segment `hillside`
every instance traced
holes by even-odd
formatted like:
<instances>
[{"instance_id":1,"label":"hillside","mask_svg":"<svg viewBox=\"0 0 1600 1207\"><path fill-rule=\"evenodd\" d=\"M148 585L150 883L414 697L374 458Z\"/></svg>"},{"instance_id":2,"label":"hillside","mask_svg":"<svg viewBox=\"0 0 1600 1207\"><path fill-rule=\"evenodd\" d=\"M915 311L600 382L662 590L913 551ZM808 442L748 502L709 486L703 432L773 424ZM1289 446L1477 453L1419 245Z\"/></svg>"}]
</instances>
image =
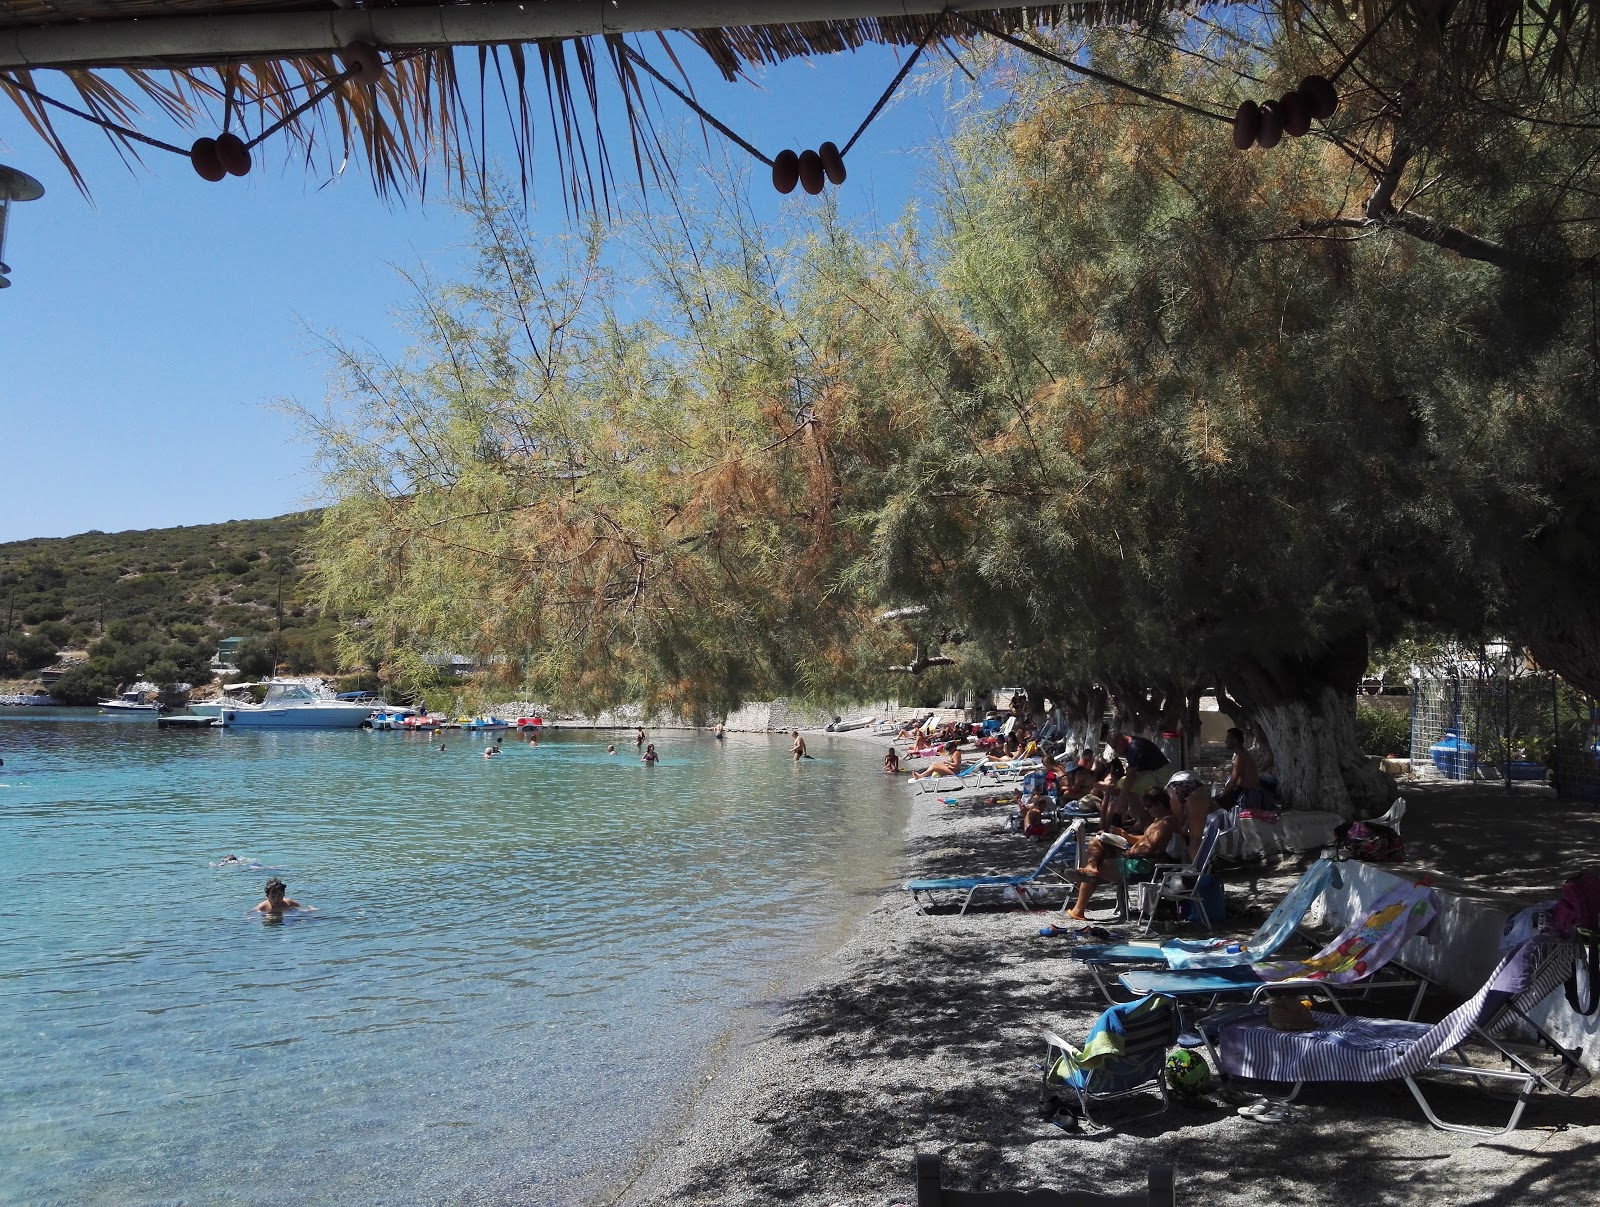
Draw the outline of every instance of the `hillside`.
<instances>
[{"instance_id":1,"label":"hillside","mask_svg":"<svg viewBox=\"0 0 1600 1207\"><path fill-rule=\"evenodd\" d=\"M19 541L0 546L0 678L23 678L54 661L57 651L87 651L95 674L94 690L112 690L122 682L147 675L161 683L163 674L198 682L197 669L210 659L220 637L250 638L258 656L274 644L280 585L283 611L282 637L277 641L280 661L296 672L334 667L333 622L322 619L311 599L306 551L318 513L304 512L271 519Z\"/></svg>"}]
</instances>

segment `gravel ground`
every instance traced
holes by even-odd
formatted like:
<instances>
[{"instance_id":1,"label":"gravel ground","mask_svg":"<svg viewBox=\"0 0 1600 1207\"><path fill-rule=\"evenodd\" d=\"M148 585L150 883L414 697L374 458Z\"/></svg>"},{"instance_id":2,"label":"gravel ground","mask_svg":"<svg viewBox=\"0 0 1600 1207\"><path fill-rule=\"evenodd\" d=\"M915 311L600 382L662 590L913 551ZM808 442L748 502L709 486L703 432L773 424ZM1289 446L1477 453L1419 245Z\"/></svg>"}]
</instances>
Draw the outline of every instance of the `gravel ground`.
<instances>
[{"instance_id":1,"label":"gravel ground","mask_svg":"<svg viewBox=\"0 0 1600 1207\"><path fill-rule=\"evenodd\" d=\"M626 1207L660 1204L807 1204L881 1207L913 1200L913 1154L940 1153L949 1184L970 1190L1047 1185L1121 1191L1141 1187L1149 1164L1174 1163L1180 1201L1195 1203L1525 1204L1593 1202L1600 1143L1600 1097L1537 1101L1511 1136L1488 1139L1439 1132L1427 1125L1402 1085L1310 1087L1293 1119L1273 1126L1238 1118L1235 1091L1213 1084L1202 1100L1092 1136L1063 1132L1042 1116L1038 1080L1045 1028L1078 1040L1105 1004L1087 973L1066 957L1070 941L1038 935L1045 916L1005 906L967 914L917 914L898 884L909 876L1028 870L1041 850L1000 826L1005 809L920 795L913 802L903 866L894 870L877 905L803 991L753 1017L728 1042L720 1075L706 1084L679 1131L642 1155L640 1175L608 1201ZM1227 876L1230 929L1247 935L1299 874L1293 866ZM1431 1097L1444 1117L1482 1125L1503 1121L1505 1109L1475 1093L1441 1086ZM1407 841L1429 842L1426 801L1407 821ZM1442 998L1424 1008L1435 1019L1456 1003Z\"/></svg>"}]
</instances>

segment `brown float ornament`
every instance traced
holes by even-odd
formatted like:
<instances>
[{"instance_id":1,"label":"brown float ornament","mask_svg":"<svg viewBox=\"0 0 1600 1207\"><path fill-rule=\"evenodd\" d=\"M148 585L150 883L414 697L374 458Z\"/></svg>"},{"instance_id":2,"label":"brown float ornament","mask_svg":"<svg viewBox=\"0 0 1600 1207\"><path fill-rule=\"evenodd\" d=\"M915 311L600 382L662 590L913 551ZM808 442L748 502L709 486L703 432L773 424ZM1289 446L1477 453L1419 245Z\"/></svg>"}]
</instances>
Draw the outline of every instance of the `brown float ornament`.
<instances>
[{"instance_id":1,"label":"brown float ornament","mask_svg":"<svg viewBox=\"0 0 1600 1207\"><path fill-rule=\"evenodd\" d=\"M207 181L220 182L227 173L221 161L216 141L206 136L195 140L190 149L189 156L192 165L197 174Z\"/></svg>"},{"instance_id":2,"label":"brown float ornament","mask_svg":"<svg viewBox=\"0 0 1600 1207\"><path fill-rule=\"evenodd\" d=\"M355 82L366 85L376 84L383 77L385 70L383 59L377 50L369 43L359 40L354 40L342 48L340 55L348 71L352 72L351 79Z\"/></svg>"},{"instance_id":3,"label":"brown float ornament","mask_svg":"<svg viewBox=\"0 0 1600 1207\"><path fill-rule=\"evenodd\" d=\"M216 155L221 165L228 174L239 177L247 175L253 165L250 151L238 136L229 132L225 132L217 137L215 144Z\"/></svg>"},{"instance_id":4,"label":"brown float ornament","mask_svg":"<svg viewBox=\"0 0 1600 1207\"><path fill-rule=\"evenodd\" d=\"M1309 132L1312 120L1309 103L1302 93L1294 91L1283 95L1278 103L1283 116L1283 132L1291 137L1298 138Z\"/></svg>"},{"instance_id":5,"label":"brown float ornament","mask_svg":"<svg viewBox=\"0 0 1600 1207\"><path fill-rule=\"evenodd\" d=\"M848 176L842 154L832 141L826 141L818 149L818 154L828 181L837 186L843 184Z\"/></svg>"},{"instance_id":6,"label":"brown float ornament","mask_svg":"<svg viewBox=\"0 0 1600 1207\"><path fill-rule=\"evenodd\" d=\"M1264 149L1270 149L1276 146L1281 139L1284 129L1283 111L1277 101L1264 101L1259 107L1260 127L1257 137L1257 144Z\"/></svg>"},{"instance_id":7,"label":"brown float ornament","mask_svg":"<svg viewBox=\"0 0 1600 1207\"><path fill-rule=\"evenodd\" d=\"M774 186L780 194L792 193L799 180L799 158L793 150L785 149L774 158L772 169L772 178Z\"/></svg>"},{"instance_id":8,"label":"brown float ornament","mask_svg":"<svg viewBox=\"0 0 1600 1207\"><path fill-rule=\"evenodd\" d=\"M1237 150L1245 150L1254 145L1260 130L1260 112L1255 102L1247 100L1238 105L1233 122L1233 144Z\"/></svg>"},{"instance_id":9,"label":"brown float ornament","mask_svg":"<svg viewBox=\"0 0 1600 1207\"><path fill-rule=\"evenodd\" d=\"M1336 88L1327 78L1320 75L1311 75L1301 81L1296 91L1306 98L1310 115L1313 119L1324 120L1332 115L1337 109L1339 100Z\"/></svg>"},{"instance_id":10,"label":"brown float ornament","mask_svg":"<svg viewBox=\"0 0 1600 1207\"><path fill-rule=\"evenodd\" d=\"M800 185L808 195L817 195L822 191L825 183L825 174L821 158L815 150L808 150L801 153L798 164Z\"/></svg>"}]
</instances>

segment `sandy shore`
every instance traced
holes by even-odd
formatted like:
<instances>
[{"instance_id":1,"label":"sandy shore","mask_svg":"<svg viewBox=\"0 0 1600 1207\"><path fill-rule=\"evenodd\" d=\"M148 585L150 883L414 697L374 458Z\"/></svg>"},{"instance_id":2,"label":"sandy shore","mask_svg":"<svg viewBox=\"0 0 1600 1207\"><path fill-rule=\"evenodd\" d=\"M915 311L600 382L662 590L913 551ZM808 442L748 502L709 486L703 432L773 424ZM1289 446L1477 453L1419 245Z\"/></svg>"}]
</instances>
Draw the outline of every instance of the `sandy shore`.
<instances>
[{"instance_id":1,"label":"sandy shore","mask_svg":"<svg viewBox=\"0 0 1600 1207\"><path fill-rule=\"evenodd\" d=\"M1429 1128L1402 1085L1312 1087L1295 1119L1275 1126L1240 1119L1229 1093L1215 1084L1202 1100L1093 1138L1062 1132L1038 1110L1042 1029L1079 1039L1104 1004L1087 973L1066 957L1067 941L1039 936L1042 917L1012 908L955 915L918 915L898 885L907 876L1026 870L1038 861L1039 848L1000 828L1000 808L946 804L932 794L914 797L902 866L891 871L879 902L805 989L729 1039L721 1074L707 1084L679 1132L664 1139L638 1177L612 1202L628 1207L662 1204L819 1204L879 1207L911 1201L914 1153L941 1153L950 1185L978 1190L1040 1185L1125 1190L1141 1187L1149 1164L1175 1163L1180 1201L1209 1203L1514 1204L1592 1202L1593 1158L1600 1150L1600 1098L1535 1102L1516 1133L1488 1141ZM1245 935L1287 889L1298 869L1228 877L1229 928ZM1459 827L1461 800L1415 791L1406 836L1430 853L1429 812ZM1446 1117L1482 1125L1504 1120L1505 1109L1468 1091L1440 1087L1435 1104ZM1457 1003L1443 998L1425 1008L1436 1018Z\"/></svg>"}]
</instances>

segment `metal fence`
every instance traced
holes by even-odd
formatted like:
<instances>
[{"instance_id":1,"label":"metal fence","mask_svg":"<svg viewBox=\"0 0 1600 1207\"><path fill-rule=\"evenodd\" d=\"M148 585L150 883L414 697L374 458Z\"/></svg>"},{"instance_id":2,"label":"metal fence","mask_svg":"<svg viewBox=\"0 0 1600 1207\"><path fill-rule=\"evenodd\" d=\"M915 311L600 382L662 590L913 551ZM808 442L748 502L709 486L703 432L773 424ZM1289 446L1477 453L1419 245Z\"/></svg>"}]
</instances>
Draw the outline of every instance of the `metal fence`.
<instances>
[{"instance_id":1,"label":"metal fence","mask_svg":"<svg viewBox=\"0 0 1600 1207\"><path fill-rule=\"evenodd\" d=\"M1412 682L1411 766L1413 774L1424 778L1500 783L1509 790L1520 784L1550 784L1561 797L1600 802L1600 704L1553 674L1533 669L1520 651L1505 651L1501 655L1415 670Z\"/></svg>"}]
</instances>

